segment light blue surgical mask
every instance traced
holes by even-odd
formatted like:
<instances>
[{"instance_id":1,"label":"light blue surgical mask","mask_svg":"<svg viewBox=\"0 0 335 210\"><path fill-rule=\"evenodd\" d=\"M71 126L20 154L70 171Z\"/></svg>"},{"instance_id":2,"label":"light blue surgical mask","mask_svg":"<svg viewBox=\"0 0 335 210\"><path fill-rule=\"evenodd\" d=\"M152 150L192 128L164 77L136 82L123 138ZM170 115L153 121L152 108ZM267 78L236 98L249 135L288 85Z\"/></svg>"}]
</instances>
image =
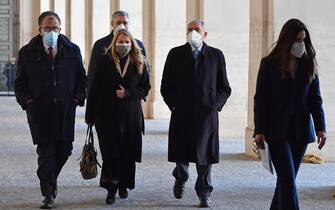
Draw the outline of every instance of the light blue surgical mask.
<instances>
[{"instance_id":1,"label":"light blue surgical mask","mask_svg":"<svg viewBox=\"0 0 335 210\"><path fill-rule=\"evenodd\" d=\"M43 40L44 44L50 47L54 47L57 43L58 38L59 34L58 32L51 31L49 32L44 32L43 36Z\"/></svg>"}]
</instances>

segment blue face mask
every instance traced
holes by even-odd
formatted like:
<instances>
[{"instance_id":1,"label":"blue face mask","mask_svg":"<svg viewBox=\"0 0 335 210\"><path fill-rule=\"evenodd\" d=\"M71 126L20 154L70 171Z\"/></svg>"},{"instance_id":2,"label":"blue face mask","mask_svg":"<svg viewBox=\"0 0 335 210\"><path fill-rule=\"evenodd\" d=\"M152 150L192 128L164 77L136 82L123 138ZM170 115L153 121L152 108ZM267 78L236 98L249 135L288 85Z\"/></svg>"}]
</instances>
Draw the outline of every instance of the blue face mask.
<instances>
[{"instance_id":1,"label":"blue face mask","mask_svg":"<svg viewBox=\"0 0 335 210\"><path fill-rule=\"evenodd\" d=\"M50 47L54 47L57 43L58 38L59 34L59 33L52 31L50 32L44 32L43 36L43 40L44 44Z\"/></svg>"}]
</instances>

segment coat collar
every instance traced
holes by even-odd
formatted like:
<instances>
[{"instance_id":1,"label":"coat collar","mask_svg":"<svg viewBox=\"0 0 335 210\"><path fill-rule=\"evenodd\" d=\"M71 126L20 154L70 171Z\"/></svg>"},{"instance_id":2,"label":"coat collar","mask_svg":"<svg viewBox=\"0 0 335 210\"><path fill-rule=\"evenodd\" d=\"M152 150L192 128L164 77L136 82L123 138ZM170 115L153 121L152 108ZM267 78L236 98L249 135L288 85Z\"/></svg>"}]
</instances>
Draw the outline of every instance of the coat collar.
<instances>
[{"instance_id":1,"label":"coat collar","mask_svg":"<svg viewBox=\"0 0 335 210\"><path fill-rule=\"evenodd\" d=\"M201 50L201 52L200 50L202 56L206 56L208 53L208 48L209 48L207 44L204 42L203 43ZM193 56L192 49L191 45L187 42L186 42L184 46L185 47L187 51L186 53L187 55L191 54L189 55Z\"/></svg>"}]
</instances>

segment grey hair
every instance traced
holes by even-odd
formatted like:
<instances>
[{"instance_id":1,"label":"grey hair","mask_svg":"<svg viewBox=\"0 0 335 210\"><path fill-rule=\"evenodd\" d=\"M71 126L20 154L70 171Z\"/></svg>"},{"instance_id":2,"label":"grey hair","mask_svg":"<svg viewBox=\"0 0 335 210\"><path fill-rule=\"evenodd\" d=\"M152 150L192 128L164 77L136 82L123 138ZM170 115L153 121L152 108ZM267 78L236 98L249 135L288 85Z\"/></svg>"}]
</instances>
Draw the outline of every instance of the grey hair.
<instances>
[{"instance_id":1,"label":"grey hair","mask_svg":"<svg viewBox=\"0 0 335 210\"><path fill-rule=\"evenodd\" d=\"M194 20L190 21L187 25L188 26L192 24L197 23L201 24L202 27L205 28L205 22L202 20Z\"/></svg>"},{"instance_id":2,"label":"grey hair","mask_svg":"<svg viewBox=\"0 0 335 210\"><path fill-rule=\"evenodd\" d=\"M118 16L124 16L128 18L129 18L129 14L127 12L119 10L119 11L114 12L112 16L112 20L113 19Z\"/></svg>"}]
</instances>

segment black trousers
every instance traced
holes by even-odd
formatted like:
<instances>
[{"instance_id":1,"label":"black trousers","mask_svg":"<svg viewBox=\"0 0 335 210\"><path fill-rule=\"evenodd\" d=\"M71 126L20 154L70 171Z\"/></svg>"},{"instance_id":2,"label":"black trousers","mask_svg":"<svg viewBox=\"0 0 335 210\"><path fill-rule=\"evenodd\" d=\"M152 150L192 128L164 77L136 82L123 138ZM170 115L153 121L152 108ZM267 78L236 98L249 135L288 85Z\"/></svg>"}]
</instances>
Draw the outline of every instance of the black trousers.
<instances>
[{"instance_id":1,"label":"black trousers","mask_svg":"<svg viewBox=\"0 0 335 210\"><path fill-rule=\"evenodd\" d=\"M202 165L196 164L196 168L198 176L195 185L195 189L197 194L199 198L209 197L213 189L213 187L211 183L211 169L212 165L211 164L207 165ZM176 180L183 182L187 181L189 177L188 169L189 167L189 163L176 163L176 167L174 168L173 173L172 173Z\"/></svg>"},{"instance_id":2,"label":"black trousers","mask_svg":"<svg viewBox=\"0 0 335 210\"><path fill-rule=\"evenodd\" d=\"M38 166L37 173L40 183L41 192L43 196L54 195L57 187L57 179L62 169L68 158L71 154L73 147L71 142L60 141L57 141L38 145L36 151L38 155Z\"/></svg>"},{"instance_id":3,"label":"black trousers","mask_svg":"<svg viewBox=\"0 0 335 210\"><path fill-rule=\"evenodd\" d=\"M118 188L125 188L134 189L135 185L135 179L136 165L135 161L126 160L120 159L107 159L107 158L103 156L103 162L101 175L100 182L100 186L111 192L117 193L116 192Z\"/></svg>"}]
</instances>

